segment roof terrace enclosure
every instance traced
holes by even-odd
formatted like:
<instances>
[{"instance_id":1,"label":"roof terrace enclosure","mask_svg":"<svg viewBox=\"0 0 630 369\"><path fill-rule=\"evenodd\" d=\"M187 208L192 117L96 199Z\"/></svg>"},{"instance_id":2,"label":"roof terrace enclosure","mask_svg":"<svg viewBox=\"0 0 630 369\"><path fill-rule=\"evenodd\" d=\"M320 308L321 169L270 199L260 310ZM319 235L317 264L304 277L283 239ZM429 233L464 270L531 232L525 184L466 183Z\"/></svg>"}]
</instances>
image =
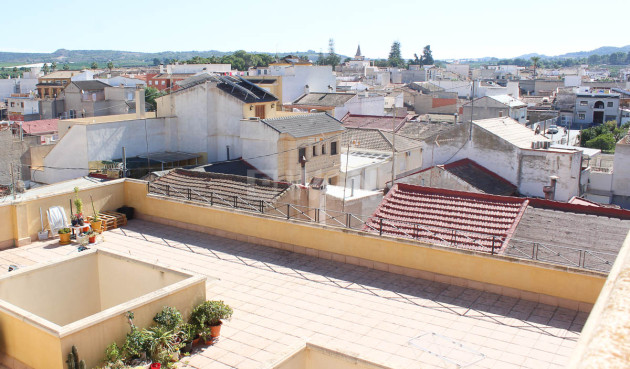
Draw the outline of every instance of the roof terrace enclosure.
<instances>
[{"instance_id":1,"label":"roof terrace enclosure","mask_svg":"<svg viewBox=\"0 0 630 369\"><path fill-rule=\"evenodd\" d=\"M205 300L205 278L101 250L88 250L54 262L17 270L0 278L0 350L3 364L13 367L52 368L65 368L64 361L72 345L76 345L81 358L85 360L88 367L99 365L103 360L105 347L113 341L121 343L129 329L124 313L131 310L135 312L135 324L141 327L150 326L151 319L164 305L175 306L187 317L194 304Z\"/></svg>"}]
</instances>

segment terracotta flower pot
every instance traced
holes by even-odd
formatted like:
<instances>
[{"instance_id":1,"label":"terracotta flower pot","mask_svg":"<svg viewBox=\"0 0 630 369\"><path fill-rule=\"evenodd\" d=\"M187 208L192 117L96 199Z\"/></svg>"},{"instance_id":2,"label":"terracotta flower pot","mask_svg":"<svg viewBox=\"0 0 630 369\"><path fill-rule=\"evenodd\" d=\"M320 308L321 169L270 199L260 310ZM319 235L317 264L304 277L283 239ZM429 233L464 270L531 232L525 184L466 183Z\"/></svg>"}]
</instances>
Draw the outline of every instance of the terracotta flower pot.
<instances>
[{"instance_id":1,"label":"terracotta flower pot","mask_svg":"<svg viewBox=\"0 0 630 369\"><path fill-rule=\"evenodd\" d=\"M220 336L220 332L222 324L222 322L221 321L218 325L212 326L211 327L211 337L214 338L218 337Z\"/></svg>"},{"instance_id":2,"label":"terracotta flower pot","mask_svg":"<svg viewBox=\"0 0 630 369\"><path fill-rule=\"evenodd\" d=\"M201 339L198 337L196 338L192 341L193 346L198 345Z\"/></svg>"},{"instance_id":3,"label":"terracotta flower pot","mask_svg":"<svg viewBox=\"0 0 630 369\"><path fill-rule=\"evenodd\" d=\"M89 243L95 243L96 241L96 235L93 235L89 237Z\"/></svg>"},{"instance_id":4,"label":"terracotta flower pot","mask_svg":"<svg viewBox=\"0 0 630 369\"><path fill-rule=\"evenodd\" d=\"M161 369L161 364L159 363L153 363L150 365L150 369Z\"/></svg>"}]
</instances>

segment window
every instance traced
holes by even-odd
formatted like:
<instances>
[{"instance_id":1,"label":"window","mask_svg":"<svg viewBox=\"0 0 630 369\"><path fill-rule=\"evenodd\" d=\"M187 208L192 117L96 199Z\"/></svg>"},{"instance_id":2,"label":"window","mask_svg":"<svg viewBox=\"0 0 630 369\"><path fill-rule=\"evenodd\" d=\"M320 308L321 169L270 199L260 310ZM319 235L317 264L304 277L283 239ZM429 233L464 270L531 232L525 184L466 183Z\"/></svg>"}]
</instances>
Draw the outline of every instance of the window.
<instances>
[{"instance_id":1,"label":"window","mask_svg":"<svg viewBox=\"0 0 630 369\"><path fill-rule=\"evenodd\" d=\"M321 154L324 155L326 154L326 144L323 144L321 147Z\"/></svg>"},{"instance_id":2,"label":"window","mask_svg":"<svg viewBox=\"0 0 630 369\"><path fill-rule=\"evenodd\" d=\"M14 104L16 103L12 102L11 101L11 105L10 103L11 107L14 107Z\"/></svg>"},{"instance_id":3,"label":"window","mask_svg":"<svg viewBox=\"0 0 630 369\"><path fill-rule=\"evenodd\" d=\"M607 102L607 107L613 107L613 104L615 103L611 102Z\"/></svg>"},{"instance_id":4,"label":"window","mask_svg":"<svg viewBox=\"0 0 630 369\"><path fill-rule=\"evenodd\" d=\"M21 108L24 108L24 104L25 103L21 102Z\"/></svg>"},{"instance_id":5,"label":"window","mask_svg":"<svg viewBox=\"0 0 630 369\"><path fill-rule=\"evenodd\" d=\"M317 156L317 146L313 146L312 149L312 155L313 157Z\"/></svg>"},{"instance_id":6,"label":"window","mask_svg":"<svg viewBox=\"0 0 630 369\"><path fill-rule=\"evenodd\" d=\"M298 163L301 163L303 157L304 158L306 155L306 148L300 148L298 154Z\"/></svg>"},{"instance_id":7,"label":"window","mask_svg":"<svg viewBox=\"0 0 630 369\"><path fill-rule=\"evenodd\" d=\"M579 113L578 115L578 119L581 120L585 120L585 113Z\"/></svg>"},{"instance_id":8,"label":"window","mask_svg":"<svg viewBox=\"0 0 630 369\"><path fill-rule=\"evenodd\" d=\"M161 83L163 85L165 85L165 81L163 79Z\"/></svg>"},{"instance_id":9,"label":"window","mask_svg":"<svg viewBox=\"0 0 630 369\"><path fill-rule=\"evenodd\" d=\"M337 153L337 142L332 142L331 145L331 155L336 155Z\"/></svg>"},{"instance_id":10,"label":"window","mask_svg":"<svg viewBox=\"0 0 630 369\"><path fill-rule=\"evenodd\" d=\"M588 104L588 102L586 101L580 101L580 106L587 106Z\"/></svg>"},{"instance_id":11,"label":"window","mask_svg":"<svg viewBox=\"0 0 630 369\"><path fill-rule=\"evenodd\" d=\"M264 119L265 117L265 106L263 105L256 105L255 108L255 116L261 119Z\"/></svg>"},{"instance_id":12,"label":"window","mask_svg":"<svg viewBox=\"0 0 630 369\"><path fill-rule=\"evenodd\" d=\"M153 81L149 81L149 85L152 85L153 83Z\"/></svg>"},{"instance_id":13,"label":"window","mask_svg":"<svg viewBox=\"0 0 630 369\"><path fill-rule=\"evenodd\" d=\"M62 85L66 85L67 83L66 79L65 81L64 79L62 82Z\"/></svg>"}]
</instances>

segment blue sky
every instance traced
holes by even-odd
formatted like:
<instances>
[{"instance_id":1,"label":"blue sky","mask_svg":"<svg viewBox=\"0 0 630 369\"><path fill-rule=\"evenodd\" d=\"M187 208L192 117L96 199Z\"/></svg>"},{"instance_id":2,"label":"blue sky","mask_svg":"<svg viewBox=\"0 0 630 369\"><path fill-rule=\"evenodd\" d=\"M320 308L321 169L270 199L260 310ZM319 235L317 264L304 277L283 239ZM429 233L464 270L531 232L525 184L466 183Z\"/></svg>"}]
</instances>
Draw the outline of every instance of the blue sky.
<instances>
[{"instance_id":1,"label":"blue sky","mask_svg":"<svg viewBox=\"0 0 630 369\"><path fill-rule=\"evenodd\" d=\"M102 2L33 0L14 8L12 15L3 17L1 51L51 52L57 49L108 49L151 52L162 51L214 50L231 51L242 49L249 51L287 52L313 50L326 52L329 38L334 38L338 54L353 55L359 42L364 55L370 58L386 57L393 41L399 40L404 58L412 58L414 53L420 54L425 45L430 44L434 57L439 59L492 56L511 57L533 52L549 55L556 55L574 51L590 50L602 46L622 46L630 44L630 38L624 29L630 5L630 0L571 1L567 0L485 1L458 0L442 1L383 0L346 1L342 0L290 1L262 0L217 1L155 0L151 1L113 0ZM56 31L46 31L46 27L57 27Z\"/></svg>"}]
</instances>

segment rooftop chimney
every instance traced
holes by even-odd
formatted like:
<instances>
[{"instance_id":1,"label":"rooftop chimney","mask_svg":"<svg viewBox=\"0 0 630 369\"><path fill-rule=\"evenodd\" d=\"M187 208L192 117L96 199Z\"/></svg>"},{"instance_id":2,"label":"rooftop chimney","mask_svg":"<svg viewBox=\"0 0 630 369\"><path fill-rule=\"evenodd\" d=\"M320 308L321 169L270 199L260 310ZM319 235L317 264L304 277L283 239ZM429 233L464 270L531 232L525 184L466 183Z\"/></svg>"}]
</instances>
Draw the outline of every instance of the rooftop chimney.
<instances>
[{"instance_id":1,"label":"rooftop chimney","mask_svg":"<svg viewBox=\"0 0 630 369\"><path fill-rule=\"evenodd\" d=\"M555 200L555 193L557 184L557 180L560 178L556 176L550 176L550 185L548 186L543 186L543 191L545 195L545 199L548 200Z\"/></svg>"},{"instance_id":2,"label":"rooftop chimney","mask_svg":"<svg viewBox=\"0 0 630 369\"><path fill-rule=\"evenodd\" d=\"M143 119L146 117L145 110L145 96L144 89L137 88L135 92L136 119Z\"/></svg>"}]
</instances>

